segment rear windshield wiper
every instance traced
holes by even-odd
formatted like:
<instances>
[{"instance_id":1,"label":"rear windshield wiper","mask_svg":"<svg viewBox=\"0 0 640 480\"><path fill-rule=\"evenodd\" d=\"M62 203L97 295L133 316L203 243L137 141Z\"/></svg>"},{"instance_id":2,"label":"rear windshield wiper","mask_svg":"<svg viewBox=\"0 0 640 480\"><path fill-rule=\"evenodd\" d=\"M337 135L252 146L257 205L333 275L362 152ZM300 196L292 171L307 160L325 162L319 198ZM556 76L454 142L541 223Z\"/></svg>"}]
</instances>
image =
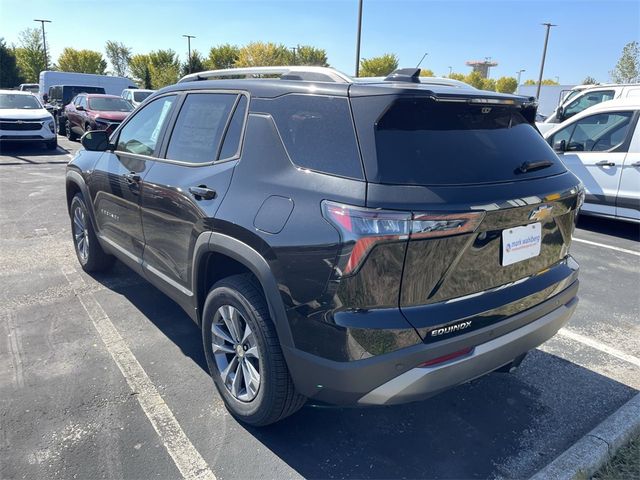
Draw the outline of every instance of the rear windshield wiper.
<instances>
[{"instance_id":1,"label":"rear windshield wiper","mask_svg":"<svg viewBox=\"0 0 640 480\"><path fill-rule=\"evenodd\" d=\"M553 165L553 162L548 160L541 160L543 161L531 162L527 161L518 167L517 172L524 173L548 167Z\"/></svg>"}]
</instances>

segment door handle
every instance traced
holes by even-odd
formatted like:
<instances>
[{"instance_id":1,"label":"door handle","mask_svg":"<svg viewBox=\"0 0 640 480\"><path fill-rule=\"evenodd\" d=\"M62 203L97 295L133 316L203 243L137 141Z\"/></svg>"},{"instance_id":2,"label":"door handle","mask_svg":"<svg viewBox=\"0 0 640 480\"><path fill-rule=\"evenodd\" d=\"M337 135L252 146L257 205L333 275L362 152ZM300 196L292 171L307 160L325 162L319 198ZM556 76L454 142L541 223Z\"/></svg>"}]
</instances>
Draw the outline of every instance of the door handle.
<instances>
[{"instance_id":1,"label":"door handle","mask_svg":"<svg viewBox=\"0 0 640 480\"><path fill-rule=\"evenodd\" d=\"M596 163L597 166L603 166L612 167L616 165L615 163L610 161L604 160L603 160Z\"/></svg>"},{"instance_id":2,"label":"door handle","mask_svg":"<svg viewBox=\"0 0 640 480\"><path fill-rule=\"evenodd\" d=\"M640 167L640 161L637 161L633 163L632 162L631 166L636 167Z\"/></svg>"},{"instance_id":3,"label":"door handle","mask_svg":"<svg viewBox=\"0 0 640 480\"><path fill-rule=\"evenodd\" d=\"M202 185L200 186L194 186L189 188L189 192L194 195L195 199L199 200L203 199L208 200L214 199L216 196L216 191L208 188Z\"/></svg>"},{"instance_id":4,"label":"door handle","mask_svg":"<svg viewBox=\"0 0 640 480\"><path fill-rule=\"evenodd\" d=\"M141 181L141 176L139 175L134 172L130 172L130 173L123 174L123 176L126 180L129 184L138 183Z\"/></svg>"}]
</instances>

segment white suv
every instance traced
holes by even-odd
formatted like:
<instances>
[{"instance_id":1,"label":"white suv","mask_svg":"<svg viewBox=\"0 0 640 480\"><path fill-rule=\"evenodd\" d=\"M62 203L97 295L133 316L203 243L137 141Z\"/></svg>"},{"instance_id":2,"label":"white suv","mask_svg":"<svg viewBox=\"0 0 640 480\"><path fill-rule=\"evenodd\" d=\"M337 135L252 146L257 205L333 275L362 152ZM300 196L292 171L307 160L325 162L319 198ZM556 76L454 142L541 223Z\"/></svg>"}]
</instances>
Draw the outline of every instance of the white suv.
<instances>
[{"instance_id":1,"label":"white suv","mask_svg":"<svg viewBox=\"0 0 640 480\"><path fill-rule=\"evenodd\" d=\"M9 90L0 90L0 142L44 142L48 150L55 150L57 146L57 136L55 132L55 124L53 116L47 111L36 96L28 92Z\"/></svg>"},{"instance_id":2,"label":"white suv","mask_svg":"<svg viewBox=\"0 0 640 480\"><path fill-rule=\"evenodd\" d=\"M136 108L150 95L155 92L155 90L139 89L126 89L122 91L121 97L128 101Z\"/></svg>"}]
</instances>

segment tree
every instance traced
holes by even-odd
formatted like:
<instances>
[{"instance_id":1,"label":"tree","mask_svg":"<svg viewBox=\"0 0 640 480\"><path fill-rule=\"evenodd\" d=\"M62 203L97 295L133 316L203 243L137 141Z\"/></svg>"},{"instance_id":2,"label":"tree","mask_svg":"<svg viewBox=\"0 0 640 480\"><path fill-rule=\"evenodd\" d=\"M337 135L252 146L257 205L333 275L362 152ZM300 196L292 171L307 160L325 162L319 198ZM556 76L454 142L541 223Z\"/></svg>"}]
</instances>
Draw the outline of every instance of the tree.
<instances>
[{"instance_id":1,"label":"tree","mask_svg":"<svg viewBox=\"0 0 640 480\"><path fill-rule=\"evenodd\" d=\"M421 68L420 75L422 77L433 77L435 76L434 72L430 69L423 68L422 70Z\"/></svg>"},{"instance_id":2,"label":"tree","mask_svg":"<svg viewBox=\"0 0 640 480\"><path fill-rule=\"evenodd\" d=\"M153 89L159 89L165 86L173 84L178 81L180 72L180 64L176 53L172 49L162 50L153 51L148 54L149 62L148 66L151 79L151 84Z\"/></svg>"},{"instance_id":3,"label":"tree","mask_svg":"<svg viewBox=\"0 0 640 480\"><path fill-rule=\"evenodd\" d=\"M58 59L58 67L61 71L96 74L103 75L106 73L107 63L100 52L85 49L79 50L70 47L66 47Z\"/></svg>"},{"instance_id":4,"label":"tree","mask_svg":"<svg viewBox=\"0 0 640 480\"><path fill-rule=\"evenodd\" d=\"M39 73L44 70L46 66L41 34L40 30L33 28L29 28L19 32L19 46L14 49L17 63L20 73L26 82L35 83L39 81Z\"/></svg>"},{"instance_id":5,"label":"tree","mask_svg":"<svg viewBox=\"0 0 640 480\"><path fill-rule=\"evenodd\" d=\"M191 58L189 62L184 62L181 66L181 75L184 76L190 73L200 72L205 70L205 61L199 51L193 50L191 54Z\"/></svg>"},{"instance_id":6,"label":"tree","mask_svg":"<svg viewBox=\"0 0 640 480\"><path fill-rule=\"evenodd\" d=\"M0 88L12 88L24 82L18 68L16 57L14 51L7 46L3 38L0 38Z\"/></svg>"},{"instance_id":7,"label":"tree","mask_svg":"<svg viewBox=\"0 0 640 480\"><path fill-rule=\"evenodd\" d=\"M637 41L632 41L623 48L622 54L611 74L612 79L616 83L635 83L640 81L640 48Z\"/></svg>"},{"instance_id":8,"label":"tree","mask_svg":"<svg viewBox=\"0 0 640 480\"><path fill-rule=\"evenodd\" d=\"M328 66L326 50L307 45L299 45L296 49L295 55L292 59L294 65L306 65L327 67Z\"/></svg>"},{"instance_id":9,"label":"tree","mask_svg":"<svg viewBox=\"0 0 640 480\"><path fill-rule=\"evenodd\" d=\"M466 75L464 81L464 82L474 87L479 89L483 89L484 83L484 79L481 74L477 71L473 71Z\"/></svg>"},{"instance_id":10,"label":"tree","mask_svg":"<svg viewBox=\"0 0 640 480\"><path fill-rule=\"evenodd\" d=\"M360 62L359 76L364 77L369 77L386 76L398 68L398 57L394 54L387 53L377 57L373 57L369 59L362 59Z\"/></svg>"},{"instance_id":11,"label":"tree","mask_svg":"<svg viewBox=\"0 0 640 480\"><path fill-rule=\"evenodd\" d=\"M131 48L127 47L122 42L108 41L106 42L105 51L107 57L113 68L113 73L118 76L126 76L128 72L132 52Z\"/></svg>"},{"instance_id":12,"label":"tree","mask_svg":"<svg viewBox=\"0 0 640 480\"><path fill-rule=\"evenodd\" d=\"M133 77L142 88L148 89L152 88L150 68L150 60L149 55L143 54L137 54L132 56L129 62L129 69Z\"/></svg>"},{"instance_id":13,"label":"tree","mask_svg":"<svg viewBox=\"0 0 640 480\"><path fill-rule=\"evenodd\" d=\"M268 42L252 42L240 49L237 60L234 65L238 67L267 66L277 66L290 64L292 60L292 53L285 45Z\"/></svg>"},{"instance_id":14,"label":"tree","mask_svg":"<svg viewBox=\"0 0 640 480\"><path fill-rule=\"evenodd\" d=\"M597 85L598 83L598 82L595 78L591 76L587 76L582 82L583 85Z\"/></svg>"},{"instance_id":15,"label":"tree","mask_svg":"<svg viewBox=\"0 0 640 480\"><path fill-rule=\"evenodd\" d=\"M496 80L496 91L503 93L514 93L518 86L516 78L512 77L502 77Z\"/></svg>"},{"instance_id":16,"label":"tree","mask_svg":"<svg viewBox=\"0 0 640 480\"><path fill-rule=\"evenodd\" d=\"M452 72L449 76L447 77L455 80L462 81L464 82L466 80L466 76L464 74Z\"/></svg>"},{"instance_id":17,"label":"tree","mask_svg":"<svg viewBox=\"0 0 640 480\"><path fill-rule=\"evenodd\" d=\"M240 48L236 46L227 43L210 49L208 58L205 61L206 68L211 69L224 69L233 68L239 56Z\"/></svg>"},{"instance_id":18,"label":"tree","mask_svg":"<svg viewBox=\"0 0 640 480\"><path fill-rule=\"evenodd\" d=\"M488 78L484 78L482 81L482 88L483 90L492 91L496 91L496 80L494 79Z\"/></svg>"},{"instance_id":19,"label":"tree","mask_svg":"<svg viewBox=\"0 0 640 480\"><path fill-rule=\"evenodd\" d=\"M542 81L542 85L559 85L559 83L554 80L550 79L545 79ZM524 82L523 85L528 85L526 86L533 85L537 85L537 80L529 79Z\"/></svg>"}]
</instances>

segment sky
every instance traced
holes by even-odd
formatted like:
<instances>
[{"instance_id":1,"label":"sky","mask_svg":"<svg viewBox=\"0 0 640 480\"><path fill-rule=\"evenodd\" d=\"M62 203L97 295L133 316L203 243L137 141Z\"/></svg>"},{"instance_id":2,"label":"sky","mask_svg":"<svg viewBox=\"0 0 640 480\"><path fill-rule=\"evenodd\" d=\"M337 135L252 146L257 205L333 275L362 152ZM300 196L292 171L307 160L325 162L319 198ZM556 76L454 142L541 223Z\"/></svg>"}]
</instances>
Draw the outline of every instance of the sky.
<instances>
[{"instance_id":1,"label":"sky","mask_svg":"<svg viewBox=\"0 0 640 480\"><path fill-rule=\"evenodd\" d=\"M448 74L450 65L454 72L467 73L471 70L464 62L489 57L499 65L491 70L490 77L515 76L518 70L525 69L521 80L538 77L545 32L542 22L549 22L559 25L551 29L544 78L558 79L562 84L576 84L589 75L601 82L607 82L625 44L640 39L640 0L564 0L546 1L516 0L468 1L448 0L363 0L361 57L368 58L386 53L396 53L401 67L414 67L427 52L422 65L440 75ZM282 43L289 47L306 44L326 49L330 65L348 74L354 74L358 0L114 0L95 2L68 0L0 0L0 35L10 45L18 42L18 33L26 28L41 27L33 18L49 19L53 22L46 25L47 43L54 62L65 46L103 51L106 40L122 41L136 53L171 48L186 60L187 42L183 34L195 35L191 47L206 55L211 46L226 43L242 45L252 41L266 41Z\"/></svg>"}]
</instances>

